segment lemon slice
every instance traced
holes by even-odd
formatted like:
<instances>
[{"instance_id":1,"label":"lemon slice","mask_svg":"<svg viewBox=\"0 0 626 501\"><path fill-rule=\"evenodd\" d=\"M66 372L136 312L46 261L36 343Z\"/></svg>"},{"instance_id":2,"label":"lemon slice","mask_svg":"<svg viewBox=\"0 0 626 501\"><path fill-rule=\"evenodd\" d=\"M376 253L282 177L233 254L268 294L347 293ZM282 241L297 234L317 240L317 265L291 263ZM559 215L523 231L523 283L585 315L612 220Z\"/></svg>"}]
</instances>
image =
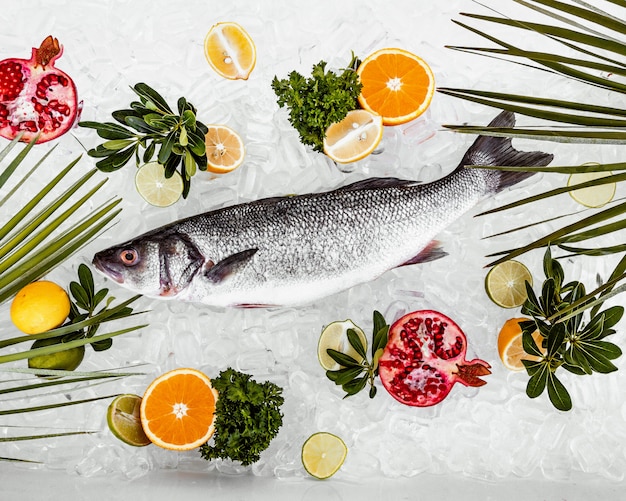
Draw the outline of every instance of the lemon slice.
<instances>
[{"instance_id":1,"label":"lemon slice","mask_svg":"<svg viewBox=\"0 0 626 501\"><path fill-rule=\"evenodd\" d=\"M374 151L381 141L383 133L383 126L382 117L361 109L350 111L344 119L329 126L326 131L323 146L324 153L337 163L351 163L362 159Z\"/></svg>"},{"instance_id":2,"label":"lemon slice","mask_svg":"<svg viewBox=\"0 0 626 501\"><path fill-rule=\"evenodd\" d=\"M603 206L613 200L616 192L616 183L605 184L569 191L570 196L579 203L590 208L598 208ZM613 172L587 172L583 173L575 173L570 175L567 185L569 187L582 183L611 176ZM593 165L591 164L583 164L586 165Z\"/></svg>"},{"instance_id":3,"label":"lemon slice","mask_svg":"<svg viewBox=\"0 0 626 501\"><path fill-rule=\"evenodd\" d=\"M246 80L256 65L256 47L251 37L239 24L232 22L221 22L213 26L205 37L204 46L205 57L212 68L222 77L233 80L238 79Z\"/></svg>"},{"instance_id":4,"label":"lemon slice","mask_svg":"<svg viewBox=\"0 0 626 501\"><path fill-rule=\"evenodd\" d=\"M325 370L336 370L341 367L327 354L327 349L333 349L349 355L358 361L362 358L350 344L348 340L347 333L348 329L353 329L359 337L366 350L367 348L367 340L363 331L350 320L337 321L330 324L323 329L318 342L318 358L321 365Z\"/></svg>"},{"instance_id":5,"label":"lemon slice","mask_svg":"<svg viewBox=\"0 0 626 501\"><path fill-rule=\"evenodd\" d=\"M325 432L319 432L310 436L303 445L301 457L304 468L312 476L319 479L325 479L330 477L338 471L344 462L347 455L347 447L341 439L335 435Z\"/></svg>"},{"instance_id":6,"label":"lemon slice","mask_svg":"<svg viewBox=\"0 0 626 501\"><path fill-rule=\"evenodd\" d=\"M137 172L135 178L136 189L146 202L154 206L161 207L166 207L171 205L178 201L183 191L183 182L180 174L176 172L169 178L165 177L165 167L157 162L149 162L140 167Z\"/></svg>"},{"instance_id":7,"label":"lemon slice","mask_svg":"<svg viewBox=\"0 0 626 501\"><path fill-rule=\"evenodd\" d=\"M125 443L132 446L145 446L150 444L151 442L145 433L141 424L140 409L142 399L138 395L130 394L124 394L118 396L112 401L107 410L107 423L109 428L113 435Z\"/></svg>"},{"instance_id":8,"label":"lemon slice","mask_svg":"<svg viewBox=\"0 0 626 501\"><path fill-rule=\"evenodd\" d=\"M532 275L525 265L517 261L512 260L508 260L493 267L486 276L485 283L486 292L491 300L498 305L504 308L514 308L522 305L527 298L525 282L529 282L532 286Z\"/></svg>"},{"instance_id":9,"label":"lemon slice","mask_svg":"<svg viewBox=\"0 0 626 501\"><path fill-rule=\"evenodd\" d=\"M498 352L503 365L509 370L518 372L526 370L521 359L535 360L539 360L539 357L530 355L524 351L522 341L522 331L519 322L529 320L529 318L513 318L506 321L500 331L498 336L497 343ZM535 342L540 349L543 339L539 331L535 331L532 335Z\"/></svg>"},{"instance_id":10,"label":"lemon slice","mask_svg":"<svg viewBox=\"0 0 626 501\"><path fill-rule=\"evenodd\" d=\"M232 129L224 125L209 125L205 138L207 162L207 171L222 174L232 171L241 165L244 159L245 154L245 150L243 142L240 136Z\"/></svg>"}]
</instances>

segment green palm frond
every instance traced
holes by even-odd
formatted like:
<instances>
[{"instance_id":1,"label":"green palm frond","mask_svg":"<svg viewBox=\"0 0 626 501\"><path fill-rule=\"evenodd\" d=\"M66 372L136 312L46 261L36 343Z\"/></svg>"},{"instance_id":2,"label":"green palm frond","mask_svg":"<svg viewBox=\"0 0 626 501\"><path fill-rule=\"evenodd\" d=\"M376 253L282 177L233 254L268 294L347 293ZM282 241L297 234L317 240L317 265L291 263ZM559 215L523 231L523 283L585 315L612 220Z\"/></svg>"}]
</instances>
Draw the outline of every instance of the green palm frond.
<instances>
[{"instance_id":1,"label":"green palm frond","mask_svg":"<svg viewBox=\"0 0 626 501\"><path fill-rule=\"evenodd\" d=\"M452 49L492 58L502 59L523 67L521 71L538 71L570 79L588 87L584 102L571 101L545 96L527 95L475 89L440 88L438 92L483 105L509 111L539 120L539 124L522 127L499 128L471 125L446 125L457 132L570 143L611 144L619 146L626 145L626 109L616 104L626 101L626 3L622 0L595 0L594 5L582 0L510 0L526 9L533 20L513 19L492 9L490 15L462 13L473 25L455 21L460 26L490 42L493 46L448 46ZM622 254L622 259L611 276L612 284L603 292L608 298L616 282L623 279L626 260L626 202L617 200L602 209L594 209L592 214L576 213L576 220L533 241L493 255L501 257L489 264L494 265L540 247L555 245L572 255L599 256ZM498 212L559 195L572 190L609 183L622 183L626 182L625 163L607 163L581 166L552 166L537 168L496 166L495 169L556 173L597 172L618 172L607 177L577 185L550 190L488 211L482 214ZM576 242L598 239L609 235L618 236L624 242L579 246ZM615 95L614 106L596 104L607 92ZM503 40L492 34L496 27L515 43ZM504 234L530 227L532 223L500 233ZM543 49L532 50L521 47L522 42ZM494 28L489 30L476 27L476 23ZM538 76L537 85L543 84ZM499 9L505 2L498 2Z\"/></svg>"},{"instance_id":2,"label":"green palm frond","mask_svg":"<svg viewBox=\"0 0 626 501\"><path fill-rule=\"evenodd\" d=\"M0 371L9 374L27 374L31 377L26 379L26 383L16 384L22 380L8 379L0 381L0 395L19 392L27 392L29 398L44 398L49 401L45 404L8 408L6 399L0 399L0 416L5 416L17 414L32 413L71 406L87 404L93 402L114 398L118 394L112 394L87 398L67 400L65 395L83 389L90 388L90 382L97 381L104 382L132 376L143 375L143 373L135 372L123 372L118 369L107 371L75 372L56 370L28 369L4 369ZM96 431L72 430L59 432L22 435L13 434L0 438L0 445L4 443L57 438L95 433ZM42 394L33 395L32 390L40 389L45 390L55 386L64 386L63 392L57 393L64 396L62 401L49 400L56 395L47 391ZM0 461L23 462L37 462L32 460L6 457L0 457ZM31 426L24 426L20 428L37 429ZM55 378L42 380L41 376ZM11 425L6 428L13 428Z\"/></svg>"},{"instance_id":3,"label":"green palm frond","mask_svg":"<svg viewBox=\"0 0 626 501\"><path fill-rule=\"evenodd\" d=\"M0 305L8 300L25 285L40 278L67 259L109 227L121 210L118 206L122 200L116 197L94 208L90 204L108 180L94 182L95 169L81 176L69 186L65 187L80 159L76 158L61 170L34 195L26 194L39 168L47 163L54 147L28 167L36 137L12 156L19 143L19 136L0 151L0 272ZM6 368L2 372L29 374L28 380L9 378L0 381L0 416L30 413L76 405L86 404L115 396L109 395L67 400L61 397L72 391L89 388L135 374L117 370L86 372L15 368ZM104 308L85 319L37 335L24 335L0 340L0 359L0 364L49 355L88 344L94 345L142 328L146 325L132 326L97 335L85 336L38 348L15 350L13 345L68 335L80 329L93 329L101 324L142 313L132 311L129 305L141 296L136 295L115 305L111 297ZM0 443L30 440L48 439L93 433L80 430L62 431L52 430L52 432L2 437ZM20 396L19 400L28 404L13 408L10 395ZM30 462L26 459L9 458L2 456L0 460ZM44 404L32 405L30 399L44 400ZM10 190L5 187L19 175Z\"/></svg>"},{"instance_id":4,"label":"green palm frond","mask_svg":"<svg viewBox=\"0 0 626 501\"><path fill-rule=\"evenodd\" d=\"M122 199L114 199L78 222L72 221L72 217L91 200L107 181L102 181L85 191L86 186L97 171L93 169L53 199L53 193L59 189L61 183L73 170L80 158L73 160L32 198L18 200L30 176L44 163L52 150L48 151L15 185L0 201L0 210L10 206L15 215L0 224L0 304L6 301L25 285L39 278L72 255L105 229L120 212L118 205ZM23 166L36 139L28 144L9 162L9 153L17 145L18 137L0 152L0 190Z\"/></svg>"}]
</instances>

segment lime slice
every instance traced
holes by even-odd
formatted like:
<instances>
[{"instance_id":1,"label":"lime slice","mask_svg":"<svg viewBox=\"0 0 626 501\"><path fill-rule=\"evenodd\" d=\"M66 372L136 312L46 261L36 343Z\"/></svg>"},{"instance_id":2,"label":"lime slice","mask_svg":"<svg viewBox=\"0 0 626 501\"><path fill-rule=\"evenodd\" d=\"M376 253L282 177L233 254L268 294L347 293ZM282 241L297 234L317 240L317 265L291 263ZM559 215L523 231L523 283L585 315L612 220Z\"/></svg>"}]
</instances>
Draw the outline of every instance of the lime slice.
<instances>
[{"instance_id":1,"label":"lime slice","mask_svg":"<svg viewBox=\"0 0 626 501\"><path fill-rule=\"evenodd\" d=\"M357 334L366 350L367 348L367 340L363 331L350 320L337 321L330 324L324 328L320 336L318 344L318 358L321 365L325 370L336 370L341 367L327 354L327 349L333 349L349 355L359 361L362 359L350 344L348 340L347 333L348 329L353 329Z\"/></svg>"},{"instance_id":2,"label":"lime slice","mask_svg":"<svg viewBox=\"0 0 626 501\"><path fill-rule=\"evenodd\" d=\"M135 179L136 188L139 193L149 204L159 207L167 207L178 201L183 191L183 182L180 174L176 172L169 178L165 177L165 167L157 162L150 162L140 167L136 174Z\"/></svg>"},{"instance_id":3,"label":"lime slice","mask_svg":"<svg viewBox=\"0 0 626 501\"><path fill-rule=\"evenodd\" d=\"M532 275L525 265L517 261L512 260L508 260L493 267L486 276L485 283L486 292L491 300L498 305L504 308L514 308L522 305L525 301L527 297L525 282L529 282L532 286Z\"/></svg>"},{"instance_id":4,"label":"lime slice","mask_svg":"<svg viewBox=\"0 0 626 501\"><path fill-rule=\"evenodd\" d=\"M590 208L596 208L601 207L613 200L616 190L616 183L609 183L600 185L588 187L570 191L569 193L574 200L583 205ZM613 172L586 172L584 173L575 173L569 176L567 186L570 187L582 183L606 177L611 176ZM586 165L593 165L591 164L583 164Z\"/></svg>"},{"instance_id":5,"label":"lime slice","mask_svg":"<svg viewBox=\"0 0 626 501\"><path fill-rule=\"evenodd\" d=\"M312 476L319 479L325 479L330 477L336 473L342 465L347 455L347 447L341 438L326 432L319 432L310 436L303 445L301 457L304 468Z\"/></svg>"},{"instance_id":6,"label":"lime slice","mask_svg":"<svg viewBox=\"0 0 626 501\"><path fill-rule=\"evenodd\" d=\"M107 423L113 435L125 443L132 446L145 446L151 444L142 427L140 415L141 397L133 394L124 394L116 397L109 406L107 412Z\"/></svg>"}]
</instances>

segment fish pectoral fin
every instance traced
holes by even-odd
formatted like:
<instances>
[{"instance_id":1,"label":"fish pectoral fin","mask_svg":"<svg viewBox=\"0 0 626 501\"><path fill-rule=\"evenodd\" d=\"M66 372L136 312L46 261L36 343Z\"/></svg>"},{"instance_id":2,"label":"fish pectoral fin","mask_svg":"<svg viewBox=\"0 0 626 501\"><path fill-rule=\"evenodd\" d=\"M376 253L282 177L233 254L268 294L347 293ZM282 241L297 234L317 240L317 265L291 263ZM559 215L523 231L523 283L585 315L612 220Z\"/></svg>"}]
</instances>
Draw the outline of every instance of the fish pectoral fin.
<instances>
[{"instance_id":1,"label":"fish pectoral fin","mask_svg":"<svg viewBox=\"0 0 626 501\"><path fill-rule=\"evenodd\" d=\"M249 249L230 255L212 266L205 272L205 276L210 282L219 283L249 262L259 249L253 248L255 249Z\"/></svg>"},{"instance_id":2,"label":"fish pectoral fin","mask_svg":"<svg viewBox=\"0 0 626 501\"><path fill-rule=\"evenodd\" d=\"M443 250L441 242L437 240L433 240L418 254L401 265L399 266L404 266L433 261L444 257L449 254Z\"/></svg>"}]
</instances>

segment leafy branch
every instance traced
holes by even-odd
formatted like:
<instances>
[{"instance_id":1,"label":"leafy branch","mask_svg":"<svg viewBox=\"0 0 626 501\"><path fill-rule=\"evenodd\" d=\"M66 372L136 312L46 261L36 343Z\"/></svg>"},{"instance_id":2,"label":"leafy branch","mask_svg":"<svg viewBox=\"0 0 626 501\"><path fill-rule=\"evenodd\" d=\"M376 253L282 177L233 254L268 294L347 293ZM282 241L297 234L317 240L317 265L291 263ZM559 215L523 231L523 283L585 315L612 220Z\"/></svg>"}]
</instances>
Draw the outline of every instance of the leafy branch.
<instances>
[{"instance_id":1,"label":"leafy branch","mask_svg":"<svg viewBox=\"0 0 626 501\"><path fill-rule=\"evenodd\" d=\"M616 332L613 328L622 318L624 311L623 306L616 306L600 311L600 307L606 296L597 299L593 296L587 295L583 284L575 280L564 284L564 272L559 262L552 258L549 246L544 256L543 267L546 278L542 286L541 294L538 298L530 285L526 284L528 298L522 308L522 313L531 316L532 320L521 322L523 349L532 359L522 359L529 377L526 392L530 398L537 398L547 389L549 399L558 410L566 411L572 409L572 402L569 393L556 374L557 370L562 369L577 375L590 375L594 372L609 373L618 370L612 361L622 355L622 349L605 339ZM532 335L537 329L542 338L541 346L537 345ZM591 305L589 320L585 322L585 314ZM576 309L572 312L572 305L577 305Z\"/></svg>"},{"instance_id":2,"label":"leafy branch","mask_svg":"<svg viewBox=\"0 0 626 501\"><path fill-rule=\"evenodd\" d=\"M387 343L389 326L380 312L374 310L373 317L373 329L371 349L371 360L368 360L367 351L360 338L354 329L347 329L348 342L361 358L360 362L349 355L333 349L327 349L328 355L342 367L337 370L326 370L326 376L337 385L341 386L346 393L345 397L354 395L361 391L369 384L369 397L374 398L377 391L375 381L379 368L378 363Z\"/></svg>"},{"instance_id":3,"label":"leafy branch","mask_svg":"<svg viewBox=\"0 0 626 501\"><path fill-rule=\"evenodd\" d=\"M131 89L138 95L139 101L130 102L130 108L114 111L111 116L119 123L83 121L78 124L83 127L95 129L97 133L105 142L88 151L89 156L102 159L96 163L96 167L103 172L113 172L124 166L134 157L137 166L149 162L156 156L158 162L165 167L165 177L170 177L179 169L183 182L183 198L187 197L190 187L190 181L197 169L207 170L205 138L208 128L196 118L197 109L183 97L178 98L176 114L159 93L145 83L138 83Z\"/></svg>"}]
</instances>

